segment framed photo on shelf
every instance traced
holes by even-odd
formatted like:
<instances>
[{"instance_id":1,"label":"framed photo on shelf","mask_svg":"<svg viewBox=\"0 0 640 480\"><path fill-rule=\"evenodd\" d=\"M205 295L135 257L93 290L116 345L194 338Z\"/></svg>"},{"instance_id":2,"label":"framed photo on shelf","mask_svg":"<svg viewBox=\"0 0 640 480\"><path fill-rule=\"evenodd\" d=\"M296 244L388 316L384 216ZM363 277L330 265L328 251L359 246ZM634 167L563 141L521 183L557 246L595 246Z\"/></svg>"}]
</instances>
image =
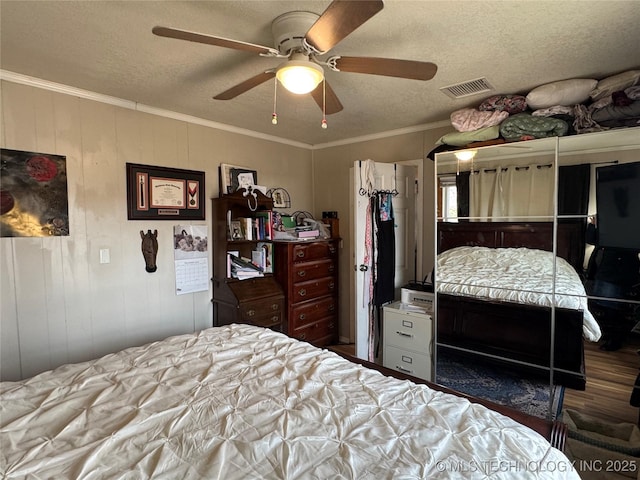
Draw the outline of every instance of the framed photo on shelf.
<instances>
[{"instance_id":1,"label":"framed photo on shelf","mask_svg":"<svg viewBox=\"0 0 640 480\"><path fill-rule=\"evenodd\" d=\"M129 220L205 220L205 172L127 163L126 167L127 189L127 214Z\"/></svg>"},{"instance_id":2,"label":"framed photo on shelf","mask_svg":"<svg viewBox=\"0 0 640 480\"><path fill-rule=\"evenodd\" d=\"M232 193L241 188L245 188L250 185L252 186L258 184L257 171L244 167L225 164L220 164L220 168L219 175L220 183L219 187L220 195Z\"/></svg>"},{"instance_id":3,"label":"framed photo on shelf","mask_svg":"<svg viewBox=\"0 0 640 480\"><path fill-rule=\"evenodd\" d=\"M231 221L229 224L229 239L232 240L240 240L244 239L244 238L240 221Z\"/></svg>"}]
</instances>

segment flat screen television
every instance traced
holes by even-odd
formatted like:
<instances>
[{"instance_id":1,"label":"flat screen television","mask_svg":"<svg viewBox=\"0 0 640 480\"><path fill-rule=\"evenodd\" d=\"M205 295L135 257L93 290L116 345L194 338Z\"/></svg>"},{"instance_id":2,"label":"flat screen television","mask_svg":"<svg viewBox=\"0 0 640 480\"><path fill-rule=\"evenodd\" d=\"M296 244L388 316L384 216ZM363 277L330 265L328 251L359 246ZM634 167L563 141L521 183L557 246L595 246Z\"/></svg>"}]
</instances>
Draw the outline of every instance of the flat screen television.
<instances>
[{"instance_id":1,"label":"flat screen television","mask_svg":"<svg viewBox=\"0 0 640 480\"><path fill-rule=\"evenodd\" d=\"M600 167L596 168L596 194L598 245L602 247L638 250L640 252L640 162L634 162Z\"/></svg>"}]
</instances>

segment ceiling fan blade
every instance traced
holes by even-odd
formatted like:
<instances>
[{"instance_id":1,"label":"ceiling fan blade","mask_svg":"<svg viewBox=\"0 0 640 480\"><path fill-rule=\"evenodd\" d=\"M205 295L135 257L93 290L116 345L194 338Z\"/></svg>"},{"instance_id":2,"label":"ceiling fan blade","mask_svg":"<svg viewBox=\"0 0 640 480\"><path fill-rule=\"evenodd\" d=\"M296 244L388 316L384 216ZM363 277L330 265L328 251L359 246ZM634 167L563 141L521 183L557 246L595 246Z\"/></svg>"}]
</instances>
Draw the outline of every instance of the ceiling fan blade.
<instances>
[{"instance_id":1,"label":"ceiling fan blade","mask_svg":"<svg viewBox=\"0 0 640 480\"><path fill-rule=\"evenodd\" d=\"M437 71L437 65L429 62L369 57L358 57L342 56L329 58L327 63L334 64L337 71L380 75L419 80L429 80L433 78Z\"/></svg>"},{"instance_id":2,"label":"ceiling fan blade","mask_svg":"<svg viewBox=\"0 0 640 480\"><path fill-rule=\"evenodd\" d=\"M326 79L322 82L310 93L322 111L323 107L323 84L325 88L326 102L324 110L327 115L333 114L343 110L343 107L337 96L326 80Z\"/></svg>"},{"instance_id":3,"label":"ceiling fan blade","mask_svg":"<svg viewBox=\"0 0 640 480\"><path fill-rule=\"evenodd\" d=\"M268 70L248 79L233 87L213 97L215 100L230 100L265 82L275 76L275 70Z\"/></svg>"},{"instance_id":4,"label":"ceiling fan blade","mask_svg":"<svg viewBox=\"0 0 640 480\"><path fill-rule=\"evenodd\" d=\"M276 49L264 46L205 34L176 29L168 27L156 26L151 31L156 35L164 37L190 41L200 43L234 49L247 51L267 55L278 55L279 53Z\"/></svg>"},{"instance_id":5,"label":"ceiling fan blade","mask_svg":"<svg viewBox=\"0 0 640 480\"><path fill-rule=\"evenodd\" d=\"M372 17L377 13L383 9L383 0L361 0L357 1L347 0L334 0L311 27L305 36L307 43L321 53L327 52L347 36Z\"/></svg>"}]
</instances>

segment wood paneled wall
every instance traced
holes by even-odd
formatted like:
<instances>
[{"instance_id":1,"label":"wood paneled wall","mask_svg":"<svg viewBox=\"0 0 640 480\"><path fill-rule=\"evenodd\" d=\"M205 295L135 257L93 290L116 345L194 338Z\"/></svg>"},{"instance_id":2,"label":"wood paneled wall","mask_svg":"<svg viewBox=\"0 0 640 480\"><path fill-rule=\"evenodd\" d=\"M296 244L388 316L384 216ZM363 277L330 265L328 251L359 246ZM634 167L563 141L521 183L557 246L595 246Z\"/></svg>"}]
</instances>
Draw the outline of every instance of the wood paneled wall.
<instances>
[{"instance_id":1,"label":"wood paneled wall","mask_svg":"<svg viewBox=\"0 0 640 480\"><path fill-rule=\"evenodd\" d=\"M65 363L83 361L111 352L175 334L190 332L211 326L210 291L176 296L173 243L173 221L128 221L126 211L125 162L206 171L206 199L218 196L218 165L228 163L256 168L260 184L286 187L293 196L295 209L310 211L314 208L310 150L144 113L116 106L10 82L2 82L1 144L3 148L65 155L67 162L70 226L70 236L46 238L0 238L0 314L0 379L5 380L24 378ZM151 274L145 271L138 232L143 229L159 229L158 271ZM99 252L103 247L110 250L111 263L99 264ZM207 199L207 221L191 223L210 225L210 205Z\"/></svg>"}]
</instances>

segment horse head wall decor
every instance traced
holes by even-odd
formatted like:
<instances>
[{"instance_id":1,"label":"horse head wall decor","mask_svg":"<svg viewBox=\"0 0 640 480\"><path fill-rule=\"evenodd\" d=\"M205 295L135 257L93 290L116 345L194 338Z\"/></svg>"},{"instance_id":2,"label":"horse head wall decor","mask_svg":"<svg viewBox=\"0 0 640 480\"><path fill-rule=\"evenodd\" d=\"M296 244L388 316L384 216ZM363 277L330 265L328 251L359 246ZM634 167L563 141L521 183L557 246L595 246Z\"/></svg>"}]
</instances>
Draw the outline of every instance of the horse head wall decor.
<instances>
[{"instance_id":1,"label":"horse head wall decor","mask_svg":"<svg viewBox=\"0 0 640 480\"><path fill-rule=\"evenodd\" d=\"M146 272L152 273L157 270L156 259L158 249L157 234L157 229L152 232L149 229L146 234L141 229L140 234L142 240L141 247L146 266Z\"/></svg>"}]
</instances>

